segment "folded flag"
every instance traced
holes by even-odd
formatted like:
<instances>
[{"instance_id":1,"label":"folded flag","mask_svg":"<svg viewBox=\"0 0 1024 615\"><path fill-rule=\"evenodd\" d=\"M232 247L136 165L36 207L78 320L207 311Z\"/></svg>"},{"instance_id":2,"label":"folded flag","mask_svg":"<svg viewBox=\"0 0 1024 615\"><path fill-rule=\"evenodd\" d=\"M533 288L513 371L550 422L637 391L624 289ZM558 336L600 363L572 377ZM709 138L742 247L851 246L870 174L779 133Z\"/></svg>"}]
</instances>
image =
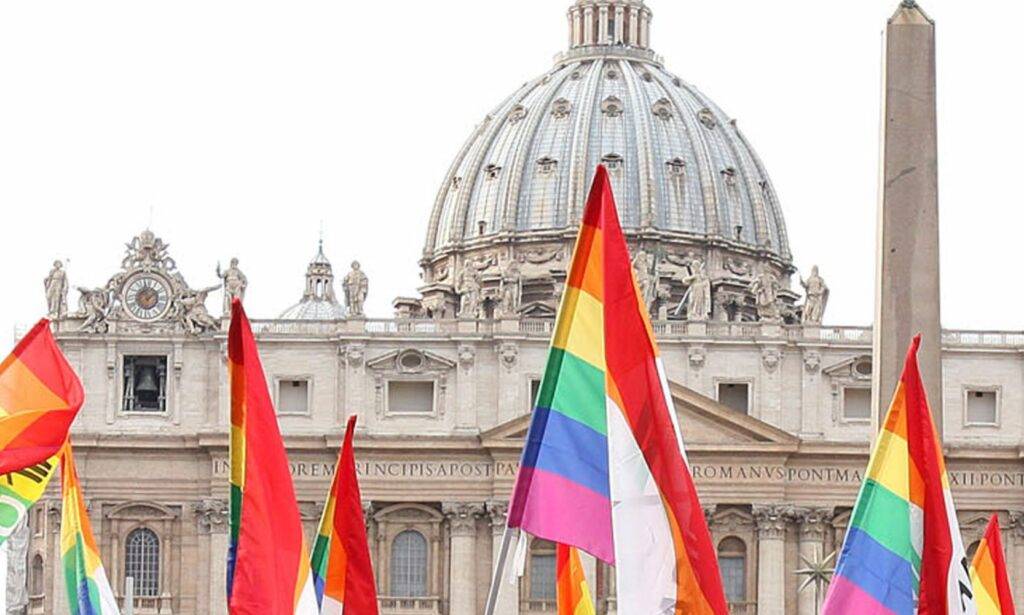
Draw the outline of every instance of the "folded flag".
<instances>
[{"instance_id":1,"label":"folded flag","mask_svg":"<svg viewBox=\"0 0 1024 615\"><path fill-rule=\"evenodd\" d=\"M70 443L68 442L60 453L62 484L62 512L60 528L61 538L61 555L67 592L71 615L117 615L119 610L99 555L80 486Z\"/></svg>"},{"instance_id":2,"label":"folded flag","mask_svg":"<svg viewBox=\"0 0 1024 615\"><path fill-rule=\"evenodd\" d=\"M322 615L378 615L376 588L368 544L360 492L355 467L353 444L356 416L351 416L348 421L343 445L340 451L330 492L323 514L314 546L311 564L317 597Z\"/></svg>"},{"instance_id":3,"label":"folded flag","mask_svg":"<svg viewBox=\"0 0 1024 615\"><path fill-rule=\"evenodd\" d=\"M13 351L0 365L0 475L6 474L45 462L58 453L67 437L69 429L84 400L82 385L52 336L48 320L42 319L22 338Z\"/></svg>"},{"instance_id":4,"label":"folded flag","mask_svg":"<svg viewBox=\"0 0 1024 615\"><path fill-rule=\"evenodd\" d=\"M979 615L1016 615L1015 608L1010 588L1001 540L1000 527L997 514L993 514L972 561L970 574Z\"/></svg>"},{"instance_id":5,"label":"folded flag","mask_svg":"<svg viewBox=\"0 0 1024 615\"><path fill-rule=\"evenodd\" d=\"M556 567L558 615L595 615L595 610L586 580L578 550L572 547L559 543L556 549Z\"/></svg>"},{"instance_id":6,"label":"folded flag","mask_svg":"<svg viewBox=\"0 0 1024 615\"><path fill-rule=\"evenodd\" d=\"M228 604L231 615L314 615L318 613L302 526L286 453L249 322L238 299L232 304L232 317L228 338L228 364L231 392L230 483L230 526L227 583Z\"/></svg>"},{"instance_id":7,"label":"folded flag","mask_svg":"<svg viewBox=\"0 0 1024 615\"><path fill-rule=\"evenodd\" d=\"M599 167L587 202L538 397L510 505L509 526L557 543L577 547L615 566L619 615L676 613L724 615L728 613L715 552L687 462L662 363L645 306L637 288L624 236L620 226L608 174L603 166Z\"/></svg>"},{"instance_id":8,"label":"folded flag","mask_svg":"<svg viewBox=\"0 0 1024 615\"><path fill-rule=\"evenodd\" d=\"M822 615L963 615L976 613L967 562L950 490L940 441L935 430L917 362L920 339L917 335L910 345L902 374L870 459L866 476L856 503L837 566L822 608Z\"/></svg>"}]
</instances>

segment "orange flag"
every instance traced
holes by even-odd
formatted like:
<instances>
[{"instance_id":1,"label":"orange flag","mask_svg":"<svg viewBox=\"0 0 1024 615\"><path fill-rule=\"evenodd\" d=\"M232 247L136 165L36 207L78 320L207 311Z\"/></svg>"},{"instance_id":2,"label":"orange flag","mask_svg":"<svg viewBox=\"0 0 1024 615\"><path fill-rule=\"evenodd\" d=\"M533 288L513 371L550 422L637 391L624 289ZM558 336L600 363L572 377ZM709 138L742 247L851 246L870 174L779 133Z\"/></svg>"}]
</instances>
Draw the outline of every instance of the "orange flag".
<instances>
[{"instance_id":1,"label":"orange flag","mask_svg":"<svg viewBox=\"0 0 1024 615\"><path fill-rule=\"evenodd\" d=\"M557 542L556 554L557 599L558 615L594 615L595 611L582 566L578 550L573 547Z\"/></svg>"},{"instance_id":2,"label":"orange flag","mask_svg":"<svg viewBox=\"0 0 1024 615\"><path fill-rule=\"evenodd\" d=\"M84 400L82 385L53 338L48 320L42 318L21 340L10 355L0 363L0 475L21 470L45 462L58 453L67 437L70 428Z\"/></svg>"},{"instance_id":3,"label":"orange flag","mask_svg":"<svg viewBox=\"0 0 1024 615\"><path fill-rule=\"evenodd\" d=\"M1000 535L1000 528L997 515L993 514L981 542L978 547L971 565L970 575L975 594L978 615L1015 615L1015 608L1009 584Z\"/></svg>"}]
</instances>

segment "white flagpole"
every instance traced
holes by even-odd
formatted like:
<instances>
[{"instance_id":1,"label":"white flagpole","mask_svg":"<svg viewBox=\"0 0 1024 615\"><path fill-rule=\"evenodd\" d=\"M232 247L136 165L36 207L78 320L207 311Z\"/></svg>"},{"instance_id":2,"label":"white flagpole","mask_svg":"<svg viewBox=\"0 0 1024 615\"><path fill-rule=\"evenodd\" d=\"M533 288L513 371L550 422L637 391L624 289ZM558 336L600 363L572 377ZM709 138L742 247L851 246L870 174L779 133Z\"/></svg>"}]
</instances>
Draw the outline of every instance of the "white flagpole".
<instances>
[{"instance_id":1,"label":"white flagpole","mask_svg":"<svg viewBox=\"0 0 1024 615\"><path fill-rule=\"evenodd\" d=\"M496 606L499 591L506 564L508 552L511 542L513 530L506 524L503 534L501 545L497 560L495 561L493 575L485 608L484 615L493 615Z\"/></svg>"}]
</instances>

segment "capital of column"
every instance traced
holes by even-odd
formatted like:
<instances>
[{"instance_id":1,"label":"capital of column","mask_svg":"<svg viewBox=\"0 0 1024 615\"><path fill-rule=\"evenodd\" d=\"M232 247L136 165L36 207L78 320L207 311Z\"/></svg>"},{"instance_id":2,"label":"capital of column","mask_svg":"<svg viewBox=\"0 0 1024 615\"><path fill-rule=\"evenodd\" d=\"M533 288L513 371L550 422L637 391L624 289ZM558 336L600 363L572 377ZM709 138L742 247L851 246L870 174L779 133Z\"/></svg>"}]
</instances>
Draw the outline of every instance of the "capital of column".
<instances>
[{"instance_id":1,"label":"capital of column","mask_svg":"<svg viewBox=\"0 0 1024 615\"><path fill-rule=\"evenodd\" d=\"M755 505L752 510L759 539L766 540L784 540L788 524L793 515L793 509L787 506L769 505Z\"/></svg>"},{"instance_id":2,"label":"capital of column","mask_svg":"<svg viewBox=\"0 0 1024 615\"><path fill-rule=\"evenodd\" d=\"M486 510L490 520L492 530L495 535L499 535L503 533L507 522L509 503L503 500L491 500L486 503Z\"/></svg>"},{"instance_id":3,"label":"capital of column","mask_svg":"<svg viewBox=\"0 0 1024 615\"><path fill-rule=\"evenodd\" d=\"M1008 511L1009 522L1006 529L1012 541L1016 544L1024 544L1024 511L1015 510Z\"/></svg>"},{"instance_id":4,"label":"capital of column","mask_svg":"<svg viewBox=\"0 0 1024 615\"><path fill-rule=\"evenodd\" d=\"M442 511L448 521L453 536L472 536L476 530L476 523L477 519L484 515L485 509L484 505L477 503L453 502L446 502L442 504Z\"/></svg>"},{"instance_id":5,"label":"capital of column","mask_svg":"<svg viewBox=\"0 0 1024 615\"><path fill-rule=\"evenodd\" d=\"M702 509L706 523L710 527L712 526L717 508L717 504L703 504Z\"/></svg>"},{"instance_id":6,"label":"capital of column","mask_svg":"<svg viewBox=\"0 0 1024 615\"><path fill-rule=\"evenodd\" d=\"M226 532L228 528L229 510L229 506L227 500L215 499L203 499L193 504L193 510L195 514L200 532L205 534L222 533Z\"/></svg>"},{"instance_id":7,"label":"capital of column","mask_svg":"<svg viewBox=\"0 0 1024 615\"><path fill-rule=\"evenodd\" d=\"M826 531L833 518L833 514L832 510L823 508L797 508L793 510L793 515L798 525L800 536L802 540L809 540L820 541L824 540Z\"/></svg>"}]
</instances>

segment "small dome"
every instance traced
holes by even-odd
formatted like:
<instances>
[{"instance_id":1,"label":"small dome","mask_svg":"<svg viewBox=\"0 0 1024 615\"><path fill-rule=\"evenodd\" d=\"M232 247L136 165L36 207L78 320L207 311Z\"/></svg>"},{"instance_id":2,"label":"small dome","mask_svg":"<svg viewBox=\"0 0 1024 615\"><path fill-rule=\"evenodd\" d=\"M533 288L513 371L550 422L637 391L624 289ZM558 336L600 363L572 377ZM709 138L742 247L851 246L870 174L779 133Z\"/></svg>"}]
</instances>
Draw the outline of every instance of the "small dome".
<instances>
[{"instance_id":1,"label":"small dome","mask_svg":"<svg viewBox=\"0 0 1024 615\"><path fill-rule=\"evenodd\" d=\"M278 319L287 320L339 320L345 318L345 310L334 294L332 265L323 252L323 244L322 239L318 246L318 251L307 267L305 291L301 300L281 313Z\"/></svg>"}]
</instances>

